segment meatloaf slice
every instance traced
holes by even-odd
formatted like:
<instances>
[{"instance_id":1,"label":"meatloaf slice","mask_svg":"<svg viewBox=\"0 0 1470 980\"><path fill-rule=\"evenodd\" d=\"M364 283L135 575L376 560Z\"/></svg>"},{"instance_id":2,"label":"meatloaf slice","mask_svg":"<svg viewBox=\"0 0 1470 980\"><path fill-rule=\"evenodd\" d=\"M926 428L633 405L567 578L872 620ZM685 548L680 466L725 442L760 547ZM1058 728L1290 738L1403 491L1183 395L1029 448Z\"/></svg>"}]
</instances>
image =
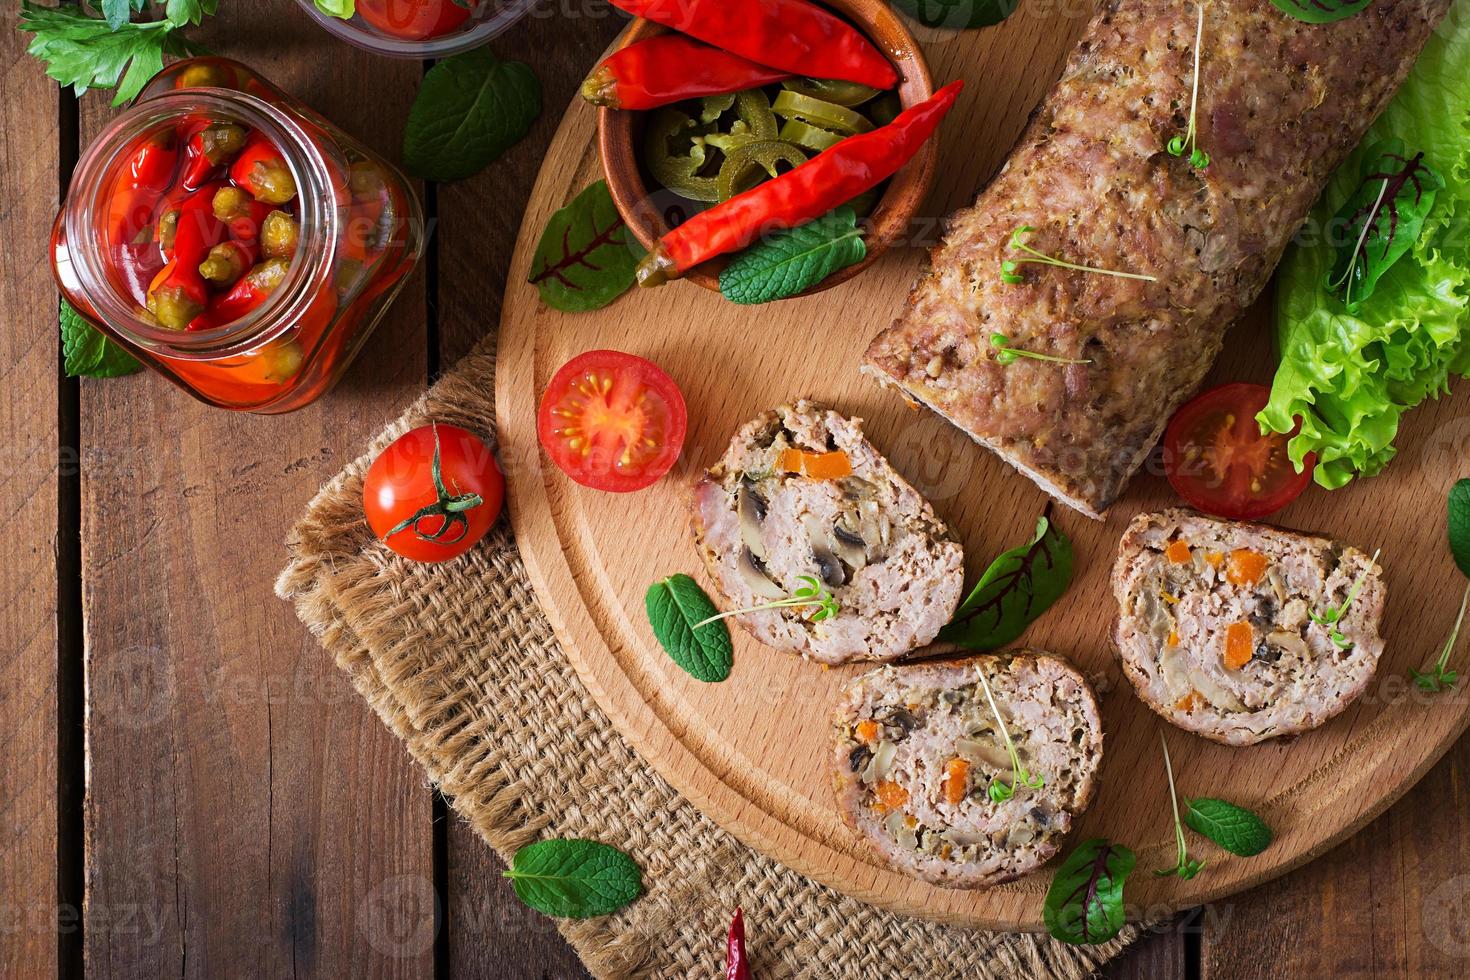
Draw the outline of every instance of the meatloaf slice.
<instances>
[{"instance_id":1,"label":"meatloaf slice","mask_svg":"<svg viewBox=\"0 0 1470 980\"><path fill-rule=\"evenodd\" d=\"M1386 595L1381 570L1365 553L1328 539L1263 525L1219 520L1181 509L1135 517L1123 537L1111 580L1119 608L1114 640L1124 671L1141 698L1155 711L1179 727L1225 744L1245 745L1318 727L1357 698L1372 678L1384 646L1378 630ZM1356 585L1357 591L1339 621L1321 622L1342 606Z\"/></svg>"},{"instance_id":2,"label":"meatloaf slice","mask_svg":"<svg viewBox=\"0 0 1470 980\"><path fill-rule=\"evenodd\" d=\"M1103 749L1103 731L1095 697L1087 681L1064 660L1049 654L1024 652L1013 655L983 656L951 664L880 668L859 678L848 689L835 716L835 792L841 817L895 870L947 887L988 887L1035 870L1056 854L1075 817L1084 811L1095 795ZM996 717L980 679L983 673L1025 770L1041 785L1017 783ZM997 803L988 791L994 781L1014 788L1014 795Z\"/></svg>"},{"instance_id":3,"label":"meatloaf slice","mask_svg":"<svg viewBox=\"0 0 1470 980\"><path fill-rule=\"evenodd\" d=\"M817 578L837 602L837 614L820 619L817 606L789 607L741 614L735 620L762 643L831 664L862 660L889 661L930 642L953 615L963 587L962 548L926 501L863 436L860 422L806 400L767 412L739 429L722 459L694 487L692 521L695 538L714 582L730 609L744 609L788 598L808 584L803 577ZM793 467L796 457L812 464Z\"/></svg>"}]
</instances>

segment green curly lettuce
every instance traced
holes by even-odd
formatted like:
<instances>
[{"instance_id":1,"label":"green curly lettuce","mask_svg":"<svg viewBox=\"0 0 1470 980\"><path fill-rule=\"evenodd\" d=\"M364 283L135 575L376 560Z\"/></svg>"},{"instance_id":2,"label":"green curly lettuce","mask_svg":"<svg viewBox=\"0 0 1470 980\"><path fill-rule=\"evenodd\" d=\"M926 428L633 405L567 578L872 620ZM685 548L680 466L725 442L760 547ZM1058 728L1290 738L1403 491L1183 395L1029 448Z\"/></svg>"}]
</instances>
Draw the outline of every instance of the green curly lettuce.
<instances>
[{"instance_id":1,"label":"green curly lettuce","mask_svg":"<svg viewBox=\"0 0 1470 980\"><path fill-rule=\"evenodd\" d=\"M1280 361L1267 407L1257 416L1264 429L1287 434L1301 418L1301 431L1290 441L1290 456L1300 469L1309 453L1316 456L1315 482L1332 490L1359 476L1375 476L1393 457L1400 418L1406 411L1447 391L1452 377L1470 375L1470 145L1470 0L1460 0L1428 45L1397 97L1331 180L1305 228L1323 230L1358 187L1365 155L1382 140L1399 138L1444 177L1445 183L1412 250L1384 273L1371 297L1354 314L1323 285L1335 258L1334 246L1318 233L1314 242L1305 232L1289 250L1277 276L1276 319Z\"/></svg>"}]
</instances>

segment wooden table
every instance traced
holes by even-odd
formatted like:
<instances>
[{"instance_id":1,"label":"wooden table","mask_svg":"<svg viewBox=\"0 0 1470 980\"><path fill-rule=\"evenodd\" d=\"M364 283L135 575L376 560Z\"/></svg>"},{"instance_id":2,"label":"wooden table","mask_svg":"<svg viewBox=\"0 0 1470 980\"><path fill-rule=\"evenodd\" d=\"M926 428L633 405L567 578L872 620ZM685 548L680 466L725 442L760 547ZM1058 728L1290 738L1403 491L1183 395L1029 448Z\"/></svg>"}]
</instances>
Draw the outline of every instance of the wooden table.
<instances>
[{"instance_id":1,"label":"wooden table","mask_svg":"<svg viewBox=\"0 0 1470 980\"><path fill-rule=\"evenodd\" d=\"M55 291L44 252L52 219L78 153L111 117L105 96L62 94L29 57L6 4L0 194L7 259L0 268L0 360L7 465L0 472L7 539L0 567L0 726L7 748L0 760L0 977L585 977L551 923L515 902L493 853L453 815L272 589L286 530L318 486L496 322L514 234L548 140L579 80L622 23L600 0L548 2L491 48L531 63L543 81L545 110L532 135L481 176L458 184L422 188L435 229L427 261L339 388L321 403L287 417L253 417L203 407L152 375L81 383L60 377ZM1111 976L1464 975L1470 946L1470 791L1463 777L1470 746L1462 744L1399 804L1344 846L1281 881L1173 923L1108 968ZM394 159L424 64L376 58L328 38L289 0L227 1L199 38L217 52L243 59Z\"/></svg>"}]
</instances>

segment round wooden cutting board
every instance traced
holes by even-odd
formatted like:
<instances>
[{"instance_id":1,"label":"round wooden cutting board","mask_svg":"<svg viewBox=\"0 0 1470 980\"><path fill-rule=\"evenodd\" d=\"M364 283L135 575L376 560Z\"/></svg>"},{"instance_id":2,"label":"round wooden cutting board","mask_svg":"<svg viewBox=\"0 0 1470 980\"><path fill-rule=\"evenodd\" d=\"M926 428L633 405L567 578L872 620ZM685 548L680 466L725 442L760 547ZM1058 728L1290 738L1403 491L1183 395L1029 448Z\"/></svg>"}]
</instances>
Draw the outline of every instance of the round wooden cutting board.
<instances>
[{"instance_id":1,"label":"round wooden cutting board","mask_svg":"<svg viewBox=\"0 0 1470 980\"><path fill-rule=\"evenodd\" d=\"M737 628L735 671L725 683L703 684L681 671L655 643L643 607L647 586L672 572L690 572L713 594L688 528L688 486L696 474L715 461L740 423L777 404L808 395L864 419L870 440L926 495L962 538L971 582L997 553L1026 541L1047 500L1031 483L934 415L913 409L858 374L859 359L871 338L898 315L937 230L937 220L916 226L914 248L897 249L857 279L816 297L743 308L686 282L628 294L599 312L575 315L545 309L526 280L533 250L549 216L599 175L594 146L594 112L578 100L567 113L547 156L520 233L500 329L496 418L510 486L510 515L537 594L579 675L622 734L685 797L748 845L840 891L897 911L981 927L1039 930L1050 869L988 891L945 890L885 870L850 834L834 810L829 783L829 717L839 689L867 667L824 668L757 645ZM1056 521L1075 543L1077 573L1068 595L1024 635L1023 644L1066 655L1099 683L1107 739L1101 792L1066 846L1100 835L1134 847L1140 862L1126 889L1130 918L1209 902L1284 873L1341 840L1397 799L1466 728L1470 705L1463 693L1424 695L1406 674L1435 656L1452 625L1463 583L1445 546L1445 497L1455 478L1470 474L1470 385L1459 393L1411 413L1399 440L1400 454L1384 475L1331 493L1314 488L1275 520L1286 526L1327 532L1370 553L1380 546L1388 583L1387 647L1377 678L1360 701L1315 733L1251 748L1225 748L1168 726L1139 702L1117 666L1107 638L1115 610L1107 579L1122 528L1139 511L1179 503L1154 467L1139 475L1103 523L1058 508ZM594 348L615 348L653 359L675 378L688 398L690 430L675 472L648 491L624 495L594 492L569 482L538 453L534 410L550 377L570 356ZM922 36L937 84L962 76L971 84L943 129L939 179L923 214L937 217L965 204L1001 162L1086 24L1085 5L1039 4L992 30ZM1219 796L1261 811L1278 836L1268 850L1253 859L1236 859L1191 833L1190 849L1209 866L1191 882L1149 873L1173 863L1173 830L1158 732L1167 733L1182 796ZM1234 329L1212 380L1269 381L1273 360L1267 311L1263 307Z\"/></svg>"}]
</instances>

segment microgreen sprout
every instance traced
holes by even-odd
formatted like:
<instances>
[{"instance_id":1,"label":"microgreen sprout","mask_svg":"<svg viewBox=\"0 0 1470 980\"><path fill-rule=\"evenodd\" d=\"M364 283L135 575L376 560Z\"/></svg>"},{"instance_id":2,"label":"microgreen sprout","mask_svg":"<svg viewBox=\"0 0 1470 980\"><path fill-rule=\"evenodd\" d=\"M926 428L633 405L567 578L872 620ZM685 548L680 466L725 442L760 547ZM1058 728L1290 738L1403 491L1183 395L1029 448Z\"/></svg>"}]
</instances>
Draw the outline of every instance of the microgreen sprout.
<instances>
[{"instance_id":1,"label":"microgreen sprout","mask_svg":"<svg viewBox=\"0 0 1470 980\"><path fill-rule=\"evenodd\" d=\"M1329 281L1328 286L1329 291L1336 292L1346 287L1344 303L1352 304L1352 291L1356 271L1365 258L1364 251L1367 241L1376 224L1376 216L1382 207L1391 185L1391 179L1384 179L1378 195L1364 222L1345 270L1339 278Z\"/></svg>"},{"instance_id":2,"label":"microgreen sprout","mask_svg":"<svg viewBox=\"0 0 1470 980\"><path fill-rule=\"evenodd\" d=\"M1088 364L1092 363L1090 359L1075 359L1039 353L1009 346L1009 339L1005 334L997 332L990 335L990 344L997 350L996 361L1003 365L1007 365L1022 357L1042 361L1065 364Z\"/></svg>"},{"instance_id":3,"label":"microgreen sprout","mask_svg":"<svg viewBox=\"0 0 1470 980\"><path fill-rule=\"evenodd\" d=\"M1436 661L1424 671L1410 670L1413 679L1418 687L1428 693L1437 693L1443 690L1452 689L1458 678L1457 670L1446 670L1449 658L1457 644L1458 638L1470 599L1470 586L1467 585L1454 626Z\"/></svg>"},{"instance_id":4,"label":"microgreen sprout","mask_svg":"<svg viewBox=\"0 0 1470 980\"><path fill-rule=\"evenodd\" d=\"M1174 136L1166 146L1170 155L1181 158L1188 149L1190 166L1198 170L1205 170L1210 164L1211 158L1197 143L1197 118L1202 55L1202 47L1205 15L1203 2L1199 4L1197 35L1194 50L1194 63L1191 102L1186 134Z\"/></svg>"},{"instance_id":5,"label":"microgreen sprout","mask_svg":"<svg viewBox=\"0 0 1470 980\"><path fill-rule=\"evenodd\" d=\"M1044 784L1044 778L1039 774L1032 776L1021 763L1019 756L997 705L985 674L981 669L978 675L999 728L1012 765L1013 775L1011 784L1007 785L998 778L992 780L986 792L991 801L998 804L1011 799L1020 785L1039 790Z\"/></svg>"},{"instance_id":6,"label":"microgreen sprout","mask_svg":"<svg viewBox=\"0 0 1470 980\"><path fill-rule=\"evenodd\" d=\"M1185 880L1192 879L1203 869L1205 862L1189 858L1181 820L1175 782L1166 738L1161 731L1160 736L1169 784L1177 849L1177 862L1175 867L1155 870L1153 874L1157 877L1176 875Z\"/></svg>"},{"instance_id":7,"label":"microgreen sprout","mask_svg":"<svg viewBox=\"0 0 1470 980\"><path fill-rule=\"evenodd\" d=\"M1381 549L1374 553L1373 557L1355 579L1340 606L1328 609L1325 613L1309 612L1310 619L1319 625L1329 628L1329 637L1338 648L1344 650L1351 648L1352 644L1336 627L1357 597L1366 581L1367 576L1376 564Z\"/></svg>"},{"instance_id":8,"label":"microgreen sprout","mask_svg":"<svg viewBox=\"0 0 1470 980\"><path fill-rule=\"evenodd\" d=\"M807 583L794 591L789 598L726 612L708 617L694 624L692 629L696 629L715 621L754 612L785 608L816 607L816 611L809 616L811 622L820 622L836 616L840 609L838 601L817 578L808 575L799 577L799 581Z\"/></svg>"},{"instance_id":9,"label":"microgreen sprout","mask_svg":"<svg viewBox=\"0 0 1470 980\"><path fill-rule=\"evenodd\" d=\"M1082 272L1153 282L1157 282L1157 278L1153 276L1105 269L1068 262L1043 253L1027 244L1026 238L1036 230L1033 226L1024 225L1014 230L1009 242L1009 248L1025 254L1027 258L1001 261L1002 281L1011 284L1017 284L1025 281L1019 270L1021 266L1027 264L1042 264Z\"/></svg>"}]
</instances>

